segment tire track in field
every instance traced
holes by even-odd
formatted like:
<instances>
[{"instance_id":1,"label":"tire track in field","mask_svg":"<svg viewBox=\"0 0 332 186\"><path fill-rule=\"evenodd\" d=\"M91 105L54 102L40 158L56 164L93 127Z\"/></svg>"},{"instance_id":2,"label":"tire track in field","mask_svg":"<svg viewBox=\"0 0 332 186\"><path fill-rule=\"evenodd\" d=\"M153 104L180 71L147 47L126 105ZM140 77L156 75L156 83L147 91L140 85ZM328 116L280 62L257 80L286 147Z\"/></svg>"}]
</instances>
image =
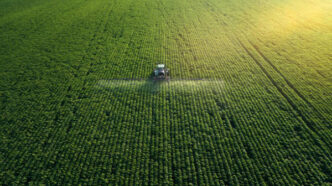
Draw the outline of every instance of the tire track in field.
<instances>
[{"instance_id":1,"label":"tire track in field","mask_svg":"<svg viewBox=\"0 0 332 186\"><path fill-rule=\"evenodd\" d=\"M305 125L314 133L319 137L319 140L318 142L314 136L313 138L314 140L316 145L318 145L322 150L328 154L329 154L319 141L325 144L328 148L329 150L330 148L330 146L325 141L320 138L323 136L319 135L319 134L317 130L312 126L312 122L308 120L308 119L305 115L304 116L300 110L292 100L282 89L267 71L263 66L253 55L243 43L237 38L236 39L241 46L246 52L254 61L260 68L263 72L268 78L271 82L277 89L280 94L285 98L295 112L294 114L298 115L301 119ZM308 133L311 134L312 136L312 133Z\"/></svg>"},{"instance_id":2,"label":"tire track in field","mask_svg":"<svg viewBox=\"0 0 332 186\"><path fill-rule=\"evenodd\" d=\"M111 163L109 163L109 166L113 167L117 167L119 166L118 163L115 162L119 161L123 161L122 159L118 158L118 160L111 161ZM83 120L87 120L85 119L92 117L90 118L95 118L96 116L96 114L90 114L83 119ZM119 175L120 173L118 172L127 168L123 168L120 170L116 170L114 174ZM125 48L125 52L127 49L128 51L130 47L128 43L126 47ZM130 37L129 41L131 41L134 36L134 34L131 34ZM128 131L127 129L123 129L123 127L122 125L120 129L119 127L119 131L127 130ZM90 160L85 160L83 161L89 163L94 163ZM126 153L122 151L118 149L117 148L116 152L124 153ZM90 64L90 68L94 65L92 61ZM94 151L88 150L87 151L91 154L91 152L93 152ZM112 24L111 22L107 21L107 24ZM85 77L90 74L86 73L84 77ZM83 87L88 86L88 85L84 84ZM86 129L87 133L90 133L87 131L91 129ZM97 50L96 53L98 53L101 51ZM90 105L86 105L86 108L90 107L88 106ZM108 17L110 17L111 12L110 12ZM102 39L106 39L103 37L99 38ZM119 31L118 30L116 34L118 34ZM128 137L123 137L124 139L127 138ZM76 158L76 161L78 161L78 158ZM82 175L82 173L78 173L81 175ZM104 31L105 33L105 29L104 27ZM77 141L81 141L83 140L79 140ZM90 93L94 94L93 92ZM104 26L107 27L107 25ZM124 140L123 139L119 139L122 140ZM133 6L132 4L131 6ZM82 103L81 105L83 105ZM121 110L123 110L122 108ZM83 139L85 139L84 137ZM98 111L97 112L98 114ZM99 121L98 122L99 124Z\"/></svg>"},{"instance_id":3,"label":"tire track in field","mask_svg":"<svg viewBox=\"0 0 332 186\"><path fill-rule=\"evenodd\" d=\"M73 86L70 83L68 87L64 92L64 96L59 100L59 104L61 102L53 120L54 123L58 123L60 119L61 121L62 116L61 111L64 106L65 100L67 100L66 96L67 97ZM96 33L95 32L93 36L90 40L88 46L84 51L82 58L81 57L81 62L85 61L87 58L89 53L87 52L94 48L93 42L94 43L98 37ZM105 27L108 23L109 16L112 12L112 8L108 13L107 19L103 25L104 18L99 24L96 28L96 31L101 30L106 30L101 28ZM52 140L60 137L56 134L60 132L60 130L55 130L56 132L51 135L49 139L51 139L51 141L55 141L57 142L59 140ZM53 158L55 163L54 167L55 166L59 160L61 154L63 154L64 153L59 153ZM70 124L69 126L64 128L63 131L67 131L63 134L68 134L73 126ZM83 85L80 91L84 91L87 82L85 78ZM82 66L83 63L79 63L81 64L76 68L76 71L79 71ZM88 71L87 71L80 77L84 77L88 75ZM67 123L66 122L70 123L71 121L66 118L63 123ZM55 145L51 146L46 149L49 150L53 148L55 149ZM86 64L89 68L90 70L92 61L90 64ZM74 96L79 98L81 95L79 94ZM77 111L73 111L74 115ZM40 132L42 129L41 127ZM45 166L47 163L46 161Z\"/></svg>"},{"instance_id":4,"label":"tire track in field","mask_svg":"<svg viewBox=\"0 0 332 186\"><path fill-rule=\"evenodd\" d=\"M302 95L298 90L283 74L266 56L261 52L257 46L258 45L253 44L249 39L248 41L250 44L263 59L281 76L287 84L300 98L316 112L317 112L322 119L323 117L325 122L326 120L326 119L315 106L313 106L311 102Z\"/></svg>"},{"instance_id":5,"label":"tire track in field","mask_svg":"<svg viewBox=\"0 0 332 186\"><path fill-rule=\"evenodd\" d=\"M123 48L125 52L120 56L124 56L127 50L130 50L130 43L132 43L132 38L136 35L132 34L131 34L129 38L130 38L129 41L130 41L127 45L126 43L126 47L123 47ZM115 162L120 161L120 157L119 159L118 157L119 160L117 160L111 161L110 166L112 167L116 167L119 165ZM95 118L95 117L96 114L89 114L89 115L85 117L86 118L82 120L84 120L90 118L88 117ZM120 152L121 151L121 153L125 153L123 152L122 151L118 149L117 151L116 149L116 152ZM117 172L115 173L113 173L118 175L121 173ZM120 131L124 130L128 130L126 129L122 129L122 126ZM93 66L93 62L89 65L92 66ZM86 105L86 108L90 107L88 106L90 105ZM85 85L82 87L87 86L89 85ZM110 21L109 24L112 24ZM97 53L99 52L97 49ZM92 160L88 160L86 161L90 161ZM94 94L93 92L90 93ZM122 168L120 171L123 170ZM88 75L87 73L86 75ZM121 110L123 110L122 108ZM89 130L88 128L87 130ZM121 140L123 140L122 138ZM80 139L79 141L81 141ZM117 33L116 34L117 36Z\"/></svg>"},{"instance_id":6,"label":"tire track in field","mask_svg":"<svg viewBox=\"0 0 332 186\"><path fill-rule=\"evenodd\" d=\"M91 49L96 49L95 54L92 55L95 56L100 52L100 49L93 44L97 41L95 40L101 39L104 41L111 36L104 35L107 31L106 27L110 24L112 24L113 23L109 21L112 13L113 13L113 8L116 7L117 1L115 1L114 4L110 5L111 7L107 15L103 25L102 22L97 29L96 30L96 31L100 30L101 31L100 35L94 34L89 43L89 47L87 47L85 54L82 58L82 61L88 60L90 59L86 59L89 57L89 51L91 51ZM83 96L84 92L88 87L87 83L88 83L87 79L85 78L91 73L92 65L93 67L95 61L91 61L91 62L85 65L88 67L86 71L81 77L84 78L84 82L81 88L80 93L81 94L76 95L78 100L79 98ZM92 164L90 160L85 159L81 159L81 161ZM80 179L83 175L83 174L81 170L77 174ZM83 152L80 152L80 154L86 152L90 153L94 151L87 149ZM91 114L82 119L83 121L87 118L91 116L93 114ZM79 161L80 157L80 156L73 161L75 162ZM83 141L87 139L86 137L79 141ZM71 171L74 168L72 167L68 169ZM85 104L81 103L79 107L80 107ZM68 133L70 131L67 131L67 135ZM113 164L110 166L114 166Z\"/></svg>"},{"instance_id":7,"label":"tire track in field","mask_svg":"<svg viewBox=\"0 0 332 186\"><path fill-rule=\"evenodd\" d=\"M61 112L63 105L64 107L65 100L67 100L69 95L68 93L71 91L72 87L72 86L70 83L69 85L64 92L63 96L60 98L59 99L59 107L60 108L56 109L56 112L52 121L52 123L58 123L60 120L61 122ZM41 131L45 130L45 129L49 126L45 125L41 127L35 133L31 135L31 138L36 139L34 138L38 135L36 134L40 135ZM46 142L49 140L45 140L41 142L41 147L42 145L44 149L46 145L47 147L47 150L54 148L56 148L54 143L53 146L49 146L49 142ZM48 136L50 141L55 141L51 139L59 138L57 136L56 138L56 133L61 132L58 130L56 130L56 132L52 134L49 133L51 132L47 132L47 136ZM56 166L57 161L58 163L59 155L63 153L58 153L55 157L55 162L54 166ZM92 39L89 42L89 48L93 48L90 45L96 38L95 34ZM97 27L96 31L97 30L99 30L101 28L102 24L101 22ZM66 126L67 133L69 132L68 129L69 127L69 131L72 126L70 124L67 128ZM85 52L83 56L81 61L85 60L83 58L83 57L87 55L86 51L88 51L88 48ZM26 149L21 157L25 157L26 152L27 153ZM36 162L29 162L30 164L34 164ZM16 159L18 155L17 155L12 159ZM27 165L27 167L32 167L31 165ZM46 167L47 162L44 164ZM77 71L80 69L76 69ZM60 126L56 126L54 127L58 127Z\"/></svg>"},{"instance_id":8,"label":"tire track in field","mask_svg":"<svg viewBox=\"0 0 332 186\"><path fill-rule=\"evenodd\" d=\"M298 96L316 113L317 113L320 118L318 119L321 119L322 123L327 125L329 122L321 113L310 101L306 99L304 95L300 93L294 85L283 75L281 71L279 71L277 67L260 51L258 47L249 40L247 40L249 43L262 58L271 66L273 70L279 74L287 84L296 94ZM298 109L299 110L298 113L301 113L307 120L310 124L310 128L308 124L308 126L312 131L313 129L313 125L317 123L303 114L302 114L303 112ZM318 129L315 129L314 132L317 133L321 127L318 124ZM321 135L328 140L329 140L328 136L327 136L323 134ZM325 140L324 143L326 144ZM296 105L295 102L294 105Z\"/></svg>"},{"instance_id":9,"label":"tire track in field","mask_svg":"<svg viewBox=\"0 0 332 186\"><path fill-rule=\"evenodd\" d=\"M108 13L107 19L105 22L105 24L101 23L105 20L102 19L102 20L99 25L98 25L96 30L89 42L88 46L84 51L83 55L80 61L82 61L81 62L76 69L77 72L79 72L81 68L84 64L84 61L87 61L88 56L89 52L90 51L94 48L97 48L93 45L98 37L97 32L99 31L97 30L102 30L104 34L105 30L105 29L108 23L109 17L111 14L113 10L111 9ZM89 67L88 68L87 71L82 75L79 77L85 77L90 74L90 70L93 64L93 61L88 64L85 65ZM68 87L65 91L65 95L64 97L67 97L69 94L72 88L72 86L70 83ZM84 78L83 85L80 92L84 91L86 88L86 86L87 80L85 79ZM59 119L60 115L59 111L58 111L54 120L56 121ZM61 101L60 109L63 105L64 107L64 101L67 99L65 98ZM79 99L81 96L81 94L79 94L78 97ZM68 130L67 133L69 132Z\"/></svg>"},{"instance_id":10,"label":"tire track in field","mask_svg":"<svg viewBox=\"0 0 332 186\"><path fill-rule=\"evenodd\" d=\"M287 84L300 98L316 112L318 113L321 118L324 118L324 122L327 123L329 122L326 119L316 107L307 99L306 99L304 95L300 93L296 87L292 84L274 64L260 51L258 47L249 40L248 41L250 44L256 51L271 67L284 79ZM227 26L227 23L218 18L216 22L220 22L222 26ZM207 6L211 8L212 6L208 3L206 3ZM216 14L213 14L217 17L220 17ZM320 74L324 77L321 73L318 74Z\"/></svg>"},{"instance_id":11,"label":"tire track in field","mask_svg":"<svg viewBox=\"0 0 332 186\"><path fill-rule=\"evenodd\" d=\"M171 150L170 148L171 154L171 158L170 156L171 162L171 167L172 171L171 172L171 176L173 184L180 182L179 180L179 176L182 177L180 173L179 175L174 175L178 172L175 163L177 160L175 157L176 152L175 151L175 144L176 146L175 140L172 134L172 130L174 126L174 124L172 120L171 123L171 131L170 136ZM168 11L164 8L161 7L165 7L162 2L163 1L158 1L158 6L157 8L161 15L161 16L168 28L171 28L172 26L169 19L166 18L168 17L164 14L170 15ZM178 40L176 38L176 45L179 46ZM181 62L180 64L180 69L183 69ZM181 54L182 58L184 56L183 51ZM170 106L172 102L170 100ZM180 52L178 51L177 51L178 53Z\"/></svg>"},{"instance_id":12,"label":"tire track in field","mask_svg":"<svg viewBox=\"0 0 332 186\"><path fill-rule=\"evenodd\" d=\"M323 152L327 154L327 159L331 159L329 158L330 152L329 137L323 133L322 135L318 135L318 140L317 137L312 133L318 134L319 130L319 129L315 130L312 125L316 121L310 120L310 116L306 116L302 114L304 112L301 112L297 106L292 101L287 95L286 93L282 91L281 87L276 86L277 85L270 75L266 74L267 72L259 61L253 57L253 55L249 53L248 49L244 47L243 43L239 41L240 40L236 37L237 36L232 34L232 32L228 30L227 25L222 19L219 19L220 16L215 13L214 14L212 14L219 18L216 19L217 23L218 22L223 26L228 33L227 34L229 38L234 38L234 40L238 40L238 41L250 56L254 59L255 63L260 63L258 64L257 64L267 76L274 85L276 87L283 97L285 97L289 104L292 106L293 110L292 112L297 116L297 114L293 112L295 111L299 114L302 119L304 121L300 121L302 120L298 118L295 118L301 123L305 122L303 123L308 127L309 131L308 132L312 139L312 143L313 143L319 147ZM325 122L328 123L328 120L324 119ZM326 141L322 140L322 139L327 138L327 140ZM324 146L327 145L327 147ZM314 109L316 108L311 108Z\"/></svg>"},{"instance_id":13,"label":"tire track in field","mask_svg":"<svg viewBox=\"0 0 332 186\"><path fill-rule=\"evenodd\" d=\"M181 31L179 30L179 26L175 26L176 25L174 19L170 20L167 15L171 15L171 13L170 13L162 2L163 1L158 1L159 5L158 10L159 10L166 25L168 29L169 28L175 27L177 29L175 30L176 36L175 41L175 45L177 48L177 52L185 62L183 65L181 61L179 64L180 68L180 71L184 71L181 69L186 69L187 65L184 64L189 64L188 58L186 57L185 52L182 47L188 48L188 51L192 56L195 61L197 61L197 57L191 48L189 42L186 35L188 32L187 28L184 25L184 31L181 35ZM180 182L181 178L183 175L180 174L175 176L176 170L181 170L180 168L176 168L176 167L175 163L177 159L174 158L175 154L175 150L174 149L176 144L174 140L174 136L173 138L171 134L171 163L172 173L171 171L172 176L173 184L176 184ZM191 161L190 159L190 166L191 166L196 170L194 174L193 179L197 182L194 184L201 185L202 181L199 174L197 170L201 169L201 165L199 165L198 160L201 158L197 156L197 152L193 149L192 156L193 160ZM170 80L204 80L201 78L195 78L191 76L187 78L182 77L182 73L179 73L180 77L178 78L173 79L173 78ZM174 127L173 121L172 123L172 127ZM185 72L185 76L187 75ZM173 90L172 93L174 93ZM163 7L165 8L160 8ZM178 50L181 49L183 50Z\"/></svg>"}]
</instances>

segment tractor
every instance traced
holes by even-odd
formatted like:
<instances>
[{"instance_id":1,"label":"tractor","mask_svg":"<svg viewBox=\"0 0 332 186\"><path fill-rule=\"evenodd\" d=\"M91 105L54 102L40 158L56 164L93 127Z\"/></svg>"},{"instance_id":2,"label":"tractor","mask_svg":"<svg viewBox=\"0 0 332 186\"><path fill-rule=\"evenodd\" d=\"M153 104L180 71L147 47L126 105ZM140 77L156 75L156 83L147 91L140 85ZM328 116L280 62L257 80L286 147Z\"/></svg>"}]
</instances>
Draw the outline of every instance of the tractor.
<instances>
[{"instance_id":1,"label":"tractor","mask_svg":"<svg viewBox=\"0 0 332 186\"><path fill-rule=\"evenodd\" d=\"M164 64L158 64L156 69L154 71L154 80L169 80L170 76L169 69L166 68Z\"/></svg>"}]
</instances>

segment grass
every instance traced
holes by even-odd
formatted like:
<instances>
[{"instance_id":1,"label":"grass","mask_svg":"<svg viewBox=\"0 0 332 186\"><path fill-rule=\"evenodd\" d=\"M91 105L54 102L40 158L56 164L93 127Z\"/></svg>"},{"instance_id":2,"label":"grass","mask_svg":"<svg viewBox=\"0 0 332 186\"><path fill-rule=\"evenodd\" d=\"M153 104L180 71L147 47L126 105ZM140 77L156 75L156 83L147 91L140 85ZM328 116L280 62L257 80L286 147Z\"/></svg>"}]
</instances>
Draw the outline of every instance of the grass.
<instances>
[{"instance_id":1,"label":"grass","mask_svg":"<svg viewBox=\"0 0 332 186\"><path fill-rule=\"evenodd\" d=\"M64 2L57 0L48 1L32 0L28 1L10 0L0 0L0 184L62 184L177 185L230 185L269 184L288 185L331 184L331 123L332 119L331 78L331 14L332 4L327 0L312 1L308 0L270 0L266 1L242 0L221 1L213 0L155 1L149 0L97 1L69 0ZM157 84L147 80L158 62L165 63L170 70L173 81ZM122 78L144 79L127 81Z\"/></svg>"}]
</instances>

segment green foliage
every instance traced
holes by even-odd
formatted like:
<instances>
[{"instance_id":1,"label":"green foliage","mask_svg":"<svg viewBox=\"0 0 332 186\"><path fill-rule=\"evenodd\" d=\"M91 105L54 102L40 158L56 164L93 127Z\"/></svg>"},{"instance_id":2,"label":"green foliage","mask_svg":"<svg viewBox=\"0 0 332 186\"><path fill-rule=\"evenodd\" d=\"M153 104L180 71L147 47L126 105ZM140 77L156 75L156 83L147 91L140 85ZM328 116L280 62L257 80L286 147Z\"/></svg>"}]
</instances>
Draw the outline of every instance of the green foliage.
<instances>
[{"instance_id":1,"label":"green foliage","mask_svg":"<svg viewBox=\"0 0 332 186\"><path fill-rule=\"evenodd\" d=\"M69 0L65 1L25 0L0 0L0 185L40 184L51 185L83 184L90 185L316 185L331 184L331 131L332 111L330 50L332 46L330 33L332 4L325 0L312 1L308 0L269 0L265 1L247 0L111 0ZM168 83L155 83L147 79L158 62L165 63L170 68L172 80Z\"/></svg>"}]
</instances>

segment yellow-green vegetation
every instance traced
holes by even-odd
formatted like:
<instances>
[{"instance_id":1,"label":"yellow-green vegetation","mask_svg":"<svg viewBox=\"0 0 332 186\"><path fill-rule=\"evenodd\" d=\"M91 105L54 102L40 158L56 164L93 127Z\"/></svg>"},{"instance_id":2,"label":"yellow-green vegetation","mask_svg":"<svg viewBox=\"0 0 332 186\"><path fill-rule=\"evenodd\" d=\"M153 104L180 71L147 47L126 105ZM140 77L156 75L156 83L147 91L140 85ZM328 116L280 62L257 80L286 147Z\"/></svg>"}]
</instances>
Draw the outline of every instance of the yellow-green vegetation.
<instances>
[{"instance_id":1,"label":"yellow-green vegetation","mask_svg":"<svg viewBox=\"0 0 332 186\"><path fill-rule=\"evenodd\" d=\"M332 0L66 0L0 0L0 185L28 184L149 185L288 185L332 184L331 152L332 144L332 55ZM171 70L171 80L167 82L153 82L150 77L157 63L164 63Z\"/></svg>"}]
</instances>

